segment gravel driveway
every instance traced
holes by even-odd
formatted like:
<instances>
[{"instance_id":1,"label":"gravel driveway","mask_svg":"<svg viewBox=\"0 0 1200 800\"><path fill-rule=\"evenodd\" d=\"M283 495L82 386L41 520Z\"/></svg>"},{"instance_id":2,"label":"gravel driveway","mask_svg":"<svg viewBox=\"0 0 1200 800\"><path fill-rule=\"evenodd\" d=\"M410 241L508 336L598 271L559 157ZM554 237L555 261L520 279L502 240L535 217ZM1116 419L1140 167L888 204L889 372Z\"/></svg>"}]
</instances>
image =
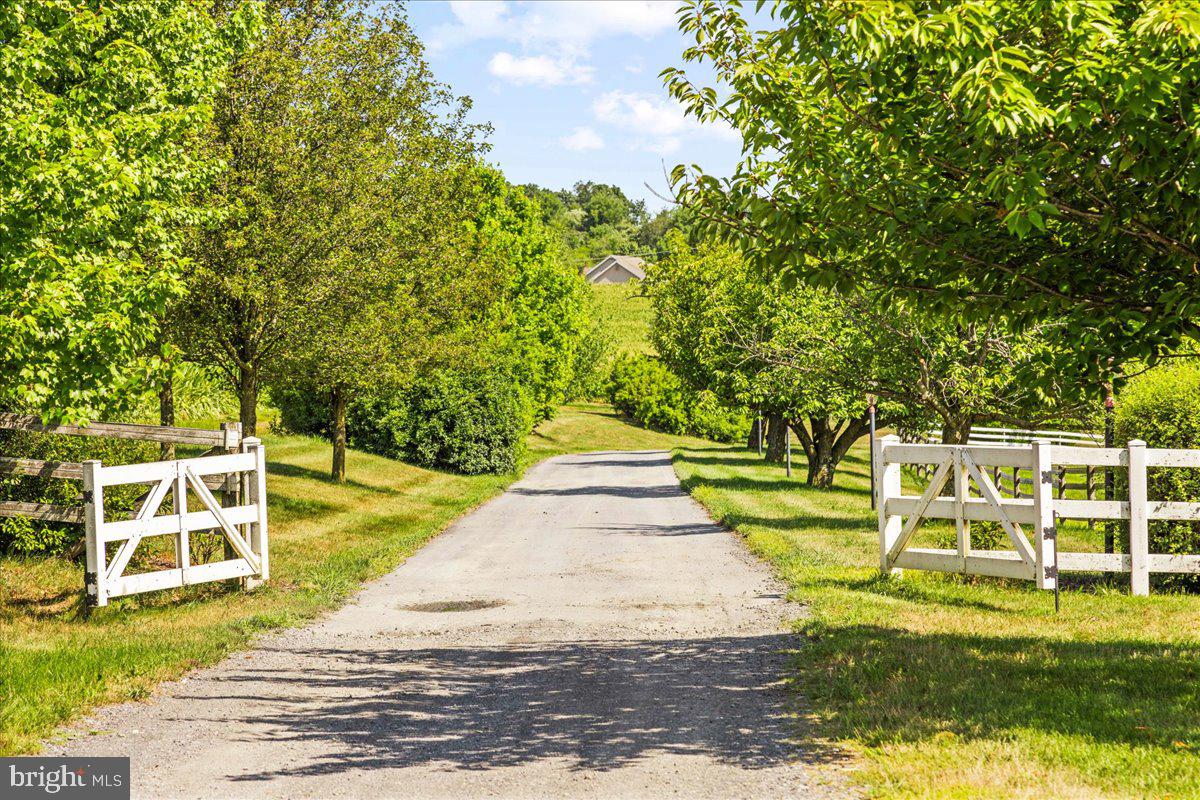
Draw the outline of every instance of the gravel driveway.
<instances>
[{"instance_id":1,"label":"gravel driveway","mask_svg":"<svg viewBox=\"0 0 1200 800\"><path fill-rule=\"evenodd\" d=\"M838 755L809 741L791 697L779 684L789 650L800 645L784 623L801 609L787 604L768 570L682 491L665 452L605 452L553 458L537 466L504 494L462 519L392 573L364 589L350 604L313 625L265 638L258 647L166 686L148 702L111 706L73 727L75 737L50 754L131 755L135 797L399 797L426 798L523 797L845 797Z\"/></svg>"}]
</instances>

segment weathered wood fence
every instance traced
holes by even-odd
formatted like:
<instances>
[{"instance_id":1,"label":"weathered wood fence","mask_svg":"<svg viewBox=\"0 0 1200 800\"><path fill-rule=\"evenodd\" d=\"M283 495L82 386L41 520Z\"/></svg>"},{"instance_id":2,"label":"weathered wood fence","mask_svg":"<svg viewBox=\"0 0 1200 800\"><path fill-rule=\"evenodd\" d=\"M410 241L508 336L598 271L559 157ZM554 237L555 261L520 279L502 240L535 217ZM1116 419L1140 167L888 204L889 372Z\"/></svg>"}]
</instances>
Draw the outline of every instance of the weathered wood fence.
<instances>
[{"instance_id":1,"label":"weathered wood fence","mask_svg":"<svg viewBox=\"0 0 1200 800\"><path fill-rule=\"evenodd\" d=\"M954 445L903 443L898 436L884 436L873 441L876 468L874 489L878 506L880 565L885 574L908 568L1033 580L1039 588L1055 589L1059 571L1101 571L1129 573L1133 594L1148 595L1150 572L1200 573L1200 554L1150 554L1147 523L1152 520L1200 521L1200 502L1151 501L1147 497L1147 468L1200 468L1200 450L1153 449L1136 440L1122 448L1058 445L1044 439L1017 445ZM1128 520L1130 553L1125 554L1058 551L1057 519ZM1056 490L1056 480L1061 467L1119 468L1128 471L1128 498L1124 500L1069 499ZM953 550L918 548L908 546L922 522L928 519L954 520L957 547ZM970 521L987 520L999 523L1013 546L1012 550L975 550L970 546ZM1004 497L992 476L999 470L1029 471L1032 476L1030 497ZM931 465L933 474L920 495L905 495L901 486L902 465ZM954 493L941 496L948 482Z\"/></svg>"},{"instance_id":2,"label":"weathered wood fence","mask_svg":"<svg viewBox=\"0 0 1200 800\"><path fill-rule=\"evenodd\" d=\"M0 500L0 516L22 516L45 521L84 524L86 563L85 585L90 605L103 606L112 597L239 577L247 589L255 587L269 578L265 451L260 439L242 438L240 423L225 423L217 430L118 423L93 423L87 426L45 425L35 416L0 413L0 429L21 430L63 435L107 437L210 448L198 457L137 464L107 466L96 460L79 463L0 457L0 475L25 475L81 481L81 504L66 506ZM175 537L175 568L135 574L124 574L136 549L144 538L166 534ZM145 483L151 487L138 499L138 509L127 519L107 519L104 507L105 487ZM190 564L190 532L218 530L225 541L225 560L202 564ZM189 491L200 501L201 509L190 510L188 506ZM169 494L172 499L171 514L158 514ZM108 545L120 542L110 558ZM213 492L221 492L221 502Z\"/></svg>"}]
</instances>

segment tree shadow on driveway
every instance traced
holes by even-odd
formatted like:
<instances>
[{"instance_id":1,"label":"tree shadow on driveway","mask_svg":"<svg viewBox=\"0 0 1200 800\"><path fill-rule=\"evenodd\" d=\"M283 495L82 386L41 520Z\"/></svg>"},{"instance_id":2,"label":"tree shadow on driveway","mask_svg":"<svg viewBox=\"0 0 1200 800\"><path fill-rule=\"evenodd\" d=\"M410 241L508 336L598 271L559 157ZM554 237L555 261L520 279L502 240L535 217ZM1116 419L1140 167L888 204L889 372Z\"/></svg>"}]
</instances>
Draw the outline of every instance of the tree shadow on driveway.
<instances>
[{"instance_id":1,"label":"tree shadow on driveway","mask_svg":"<svg viewBox=\"0 0 1200 800\"><path fill-rule=\"evenodd\" d=\"M658 754L707 756L718 763L751 770L802 762L841 761L840 754L811 740L789 693L776 681L786 669L789 650L800 643L794 635L767 635L666 641L582 642L387 650L337 649L286 650L286 669L250 668L223 679L222 683L243 682L244 692L230 692L230 698L244 701L245 721L255 726L244 739L319 743L320 755L295 765L270 764L236 779L251 781L369 769L427 765L435 768L473 770L515 766L546 759L565 759L572 771L608 771Z\"/></svg>"}]
</instances>

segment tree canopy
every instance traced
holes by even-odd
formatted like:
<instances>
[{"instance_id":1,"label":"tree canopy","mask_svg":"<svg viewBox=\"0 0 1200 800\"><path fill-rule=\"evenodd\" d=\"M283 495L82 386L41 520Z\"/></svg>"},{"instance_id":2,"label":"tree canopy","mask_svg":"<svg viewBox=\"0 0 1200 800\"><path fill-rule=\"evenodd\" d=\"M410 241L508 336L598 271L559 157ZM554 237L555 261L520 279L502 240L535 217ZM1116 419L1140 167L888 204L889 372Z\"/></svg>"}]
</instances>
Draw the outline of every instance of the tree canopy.
<instances>
[{"instance_id":1,"label":"tree canopy","mask_svg":"<svg viewBox=\"0 0 1200 800\"><path fill-rule=\"evenodd\" d=\"M208 202L227 211L217 222L202 227L196 240L186 299L173 315L178 337L195 357L219 367L241 399L243 426L252 432L262 380L285 362L294 369L298 353L320 350L328 387L352 384L348 373L358 365L369 372L371 359L337 358L329 346L349 332L347 314L383 319L360 308L366 298L399 301L392 288L435 251L429 243L455 229L455 200L479 150L478 130L464 121L467 105L432 77L420 42L395 7L369 9L363 3L280 3L269 16L266 37L233 66L233 78L218 102L213 147L229 164ZM354 345L377 353L382 345L359 339Z\"/></svg>"},{"instance_id":2,"label":"tree canopy","mask_svg":"<svg viewBox=\"0 0 1200 800\"><path fill-rule=\"evenodd\" d=\"M166 0L76 4L37 0L0 6L0 250L0 407L26 406L75 423L120 409L137 395L132 389L149 373L159 317L182 288L184 230L201 216L195 199L221 165L202 144L214 94L220 89L230 57L256 28L257 5L237 6L219 27L200 0Z\"/></svg>"},{"instance_id":3,"label":"tree canopy","mask_svg":"<svg viewBox=\"0 0 1200 800\"><path fill-rule=\"evenodd\" d=\"M1013 3L915 3L777 2L772 7L773 29L754 32L736 2L698 1L681 11L681 29L696 40L684 58L713 67L722 90L692 82L680 68L663 72L672 94L702 119L724 119L741 131L745 154L730 180L679 166L673 174L678 192L717 233L734 237L764 269L844 291L865 287L976 323L1004 315L1017 327L1051 319L1068 347L1057 351L1090 372L1097 387L1114 359L1155 358L1200 333L1200 200L1200 123L1194 109L1200 92L1200 4L1188 0L1082 2L1059 0Z\"/></svg>"}]
</instances>

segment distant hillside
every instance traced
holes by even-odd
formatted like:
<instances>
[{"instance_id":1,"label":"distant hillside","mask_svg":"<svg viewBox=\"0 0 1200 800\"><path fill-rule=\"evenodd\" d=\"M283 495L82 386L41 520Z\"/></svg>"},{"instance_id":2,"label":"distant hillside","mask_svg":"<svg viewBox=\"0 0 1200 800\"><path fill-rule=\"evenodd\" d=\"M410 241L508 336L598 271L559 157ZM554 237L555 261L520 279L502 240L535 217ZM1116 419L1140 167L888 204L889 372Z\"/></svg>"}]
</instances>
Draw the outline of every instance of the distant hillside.
<instances>
[{"instance_id":1,"label":"distant hillside","mask_svg":"<svg viewBox=\"0 0 1200 800\"><path fill-rule=\"evenodd\" d=\"M650 353L654 351L650 335L652 309L648 298L638 295L642 287L636 281L625 284L591 286L596 296L598 316L612 336L614 347L617 352Z\"/></svg>"}]
</instances>

